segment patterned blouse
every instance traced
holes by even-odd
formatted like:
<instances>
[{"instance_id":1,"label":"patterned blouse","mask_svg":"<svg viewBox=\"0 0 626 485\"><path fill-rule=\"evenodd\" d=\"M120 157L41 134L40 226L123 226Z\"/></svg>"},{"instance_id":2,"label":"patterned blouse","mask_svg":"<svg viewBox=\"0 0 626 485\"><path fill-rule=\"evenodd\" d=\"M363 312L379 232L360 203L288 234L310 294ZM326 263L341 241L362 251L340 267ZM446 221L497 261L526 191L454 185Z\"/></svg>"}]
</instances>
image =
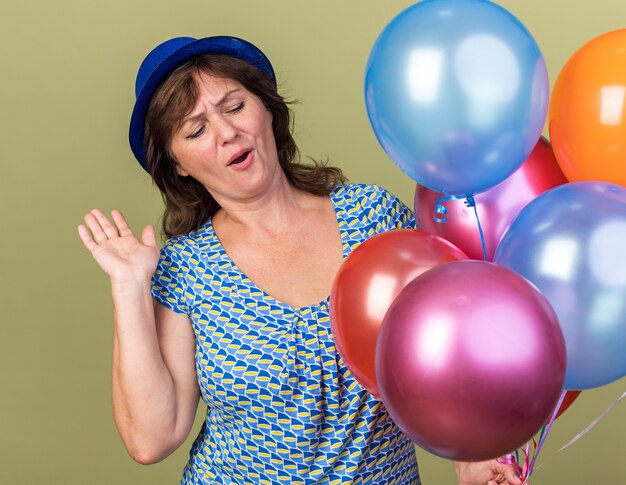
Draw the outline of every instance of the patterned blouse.
<instances>
[{"instance_id":1,"label":"patterned blouse","mask_svg":"<svg viewBox=\"0 0 626 485\"><path fill-rule=\"evenodd\" d=\"M413 445L390 418L383 405L356 381L338 354L331 333L329 314L329 297L317 304L296 309L274 298L256 286L231 260L219 241L210 220L205 225L185 235L169 239L163 247L152 287L153 296L165 306L191 318L196 339L195 360L201 395L208 407L206 418L190 452L190 458L184 470L181 484L284 484L297 485L330 484L419 485L419 478ZM397 197L374 185L352 184L337 187L330 195L339 225L344 259L362 242L375 234L392 229L416 227L413 214Z\"/></svg>"}]
</instances>

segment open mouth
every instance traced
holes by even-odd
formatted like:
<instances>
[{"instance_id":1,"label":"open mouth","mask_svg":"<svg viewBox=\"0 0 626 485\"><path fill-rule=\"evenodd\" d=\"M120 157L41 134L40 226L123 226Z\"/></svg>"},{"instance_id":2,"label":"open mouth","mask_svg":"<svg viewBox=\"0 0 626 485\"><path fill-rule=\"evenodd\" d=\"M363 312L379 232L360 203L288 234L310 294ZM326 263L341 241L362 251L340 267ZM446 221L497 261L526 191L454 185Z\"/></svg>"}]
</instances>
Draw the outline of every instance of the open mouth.
<instances>
[{"instance_id":1,"label":"open mouth","mask_svg":"<svg viewBox=\"0 0 626 485\"><path fill-rule=\"evenodd\" d=\"M238 156L231 161L228 165L236 165L241 163L245 161L251 151L252 150L247 150L243 152Z\"/></svg>"}]
</instances>

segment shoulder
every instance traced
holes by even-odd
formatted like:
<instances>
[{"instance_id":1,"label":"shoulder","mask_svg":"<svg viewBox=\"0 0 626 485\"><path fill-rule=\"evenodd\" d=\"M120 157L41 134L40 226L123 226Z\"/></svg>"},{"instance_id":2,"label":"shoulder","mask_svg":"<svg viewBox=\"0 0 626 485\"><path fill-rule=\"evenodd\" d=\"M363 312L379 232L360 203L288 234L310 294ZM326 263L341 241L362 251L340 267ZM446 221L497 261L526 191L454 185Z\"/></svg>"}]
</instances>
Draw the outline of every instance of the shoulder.
<instances>
[{"instance_id":1,"label":"shoulder","mask_svg":"<svg viewBox=\"0 0 626 485\"><path fill-rule=\"evenodd\" d=\"M357 206L377 207L378 206L386 207L401 203L399 198L386 189L375 184L352 183L336 187L333 193L352 205Z\"/></svg>"},{"instance_id":2,"label":"shoulder","mask_svg":"<svg viewBox=\"0 0 626 485\"><path fill-rule=\"evenodd\" d=\"M194 257L193 256L207 240L209 233L207 227L210 224L208 223L199 228L183 235L171 237L165 240L161 249L161 253L177 257L184 260L187 259Z\"/></svg>"},{"instance_id":3,"label":"shoulder","mask_svg":"<svg viewBox=\"0 0 626 485\"><path fill-rule=\"evenodd\" d=\"M350 183L352 184L340 185L334 189L333 193L358 200L371 199L396 199L397 197L387 190L379 185L373 184L364 184Z\"/></svg>"},{"instance_id":4,"label":"shoulder","mask_svg":"<svg viewBox=\"0 0 626 485\"><path fill-rule=\"evenodd\" d=\"M350 226L359 223L368 237L387 230L406 228L415 228L415 218L410 208L406 205L395 195L386 189L374 184L350 184L345 186L343 207Z\"/></svg>"}]
</instances>

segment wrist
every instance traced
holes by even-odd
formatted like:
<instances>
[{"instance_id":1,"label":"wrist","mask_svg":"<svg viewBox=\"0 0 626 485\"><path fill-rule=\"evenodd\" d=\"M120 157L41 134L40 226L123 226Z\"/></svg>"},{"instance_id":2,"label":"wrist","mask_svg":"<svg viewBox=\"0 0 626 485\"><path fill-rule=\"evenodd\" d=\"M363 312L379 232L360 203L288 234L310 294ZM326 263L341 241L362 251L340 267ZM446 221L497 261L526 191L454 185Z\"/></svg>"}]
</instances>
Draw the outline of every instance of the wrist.
<instances>
[{"instance_id":1,"label":"wrist","mask_svg":"<svg viewBox=\"0 0 626 485\"><path fill-rule=\"evenodd\" d=\"M459 485L462 485L462 476L463 472L467 465L468 464L464 462L460 462L454 461L454 465L457 481Z\"/></svg>"},{"instance_id":2,"label":"wrist","mask_svg":"<svg viewBox=\"0 0 626 485\"><path fill-rule=\"evenodd\" d=\"M150 286L151 278L139 277L119 277L117 278L111 277L111 287L113 294L135 294L148 292L150 294Z\"/></svg>"}]
</instances>

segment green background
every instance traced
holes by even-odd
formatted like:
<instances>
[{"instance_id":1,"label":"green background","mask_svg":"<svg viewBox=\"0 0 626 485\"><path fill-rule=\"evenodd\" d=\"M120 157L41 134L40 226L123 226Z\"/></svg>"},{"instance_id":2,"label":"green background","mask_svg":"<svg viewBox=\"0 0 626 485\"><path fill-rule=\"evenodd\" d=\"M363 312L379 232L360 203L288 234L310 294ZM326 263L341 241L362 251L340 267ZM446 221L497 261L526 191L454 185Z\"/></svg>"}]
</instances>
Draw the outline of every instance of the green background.
<instances>
[{"instance_id":1,"label":"green background","mask_svg":"<svg viewBox=\"0 0 626 485\"><path fill-rule=\"evenodd\" d=\"M134 96L134 78L141 59L156 43L173 36L237 35L256 42L272 60L285 95L302 100L296 107L296 138L303 154L329 159L343 168L353 181L377 183L397 193L410 205L415 185L386 158L370 129L362 98L363 72L369 50L382 28L412 1L334 0L230 1L131 1L41 0L4 3L0 13L0 73L2 238L0 244L2 319L0 345L0 484L177 484L192 438L161 464L145 467L129 459L113 424L110 400L110 364L112 345L112 310L108 281L84 249L75 231L84 214L94 207L123 210L135 230L158 220L161 208L160 195L132 157L127 141L127 127ZM540 460L547 462L533 475L532 484L624 484L623 456L626 410L622 404L578 443L554 458L554 451L587 425L624 391L626 379L585 393L556 424ZM604 32L626 26L626 3L622 0L498 1L531 30L544 54L552 82L570 55L587 41ZM418 450L424 485L455 483L451 463ZM191 437L196 435L201 421L197 419Z\"/></svg>"}]
</instances>

